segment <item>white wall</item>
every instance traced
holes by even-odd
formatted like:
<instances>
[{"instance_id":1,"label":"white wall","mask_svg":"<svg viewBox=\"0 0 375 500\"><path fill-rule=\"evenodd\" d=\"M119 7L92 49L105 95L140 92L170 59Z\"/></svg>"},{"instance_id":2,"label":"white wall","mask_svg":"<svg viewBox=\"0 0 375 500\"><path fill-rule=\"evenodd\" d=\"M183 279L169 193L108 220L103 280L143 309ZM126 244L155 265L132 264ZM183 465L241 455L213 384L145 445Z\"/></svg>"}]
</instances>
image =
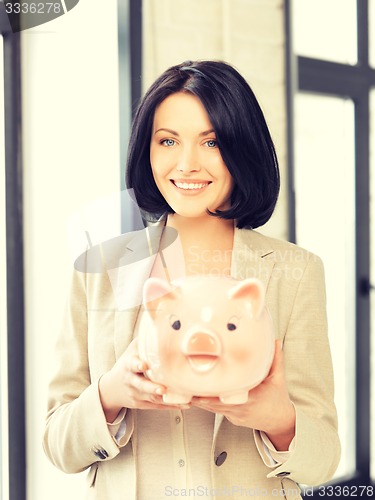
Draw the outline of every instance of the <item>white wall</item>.
<instances>
[{"instance_id":1,"label":"white wall","mask_svg":"<svg viewBox=\"0 0 375 500\"><path fill-rule=\"evenodd\" d=\"M119 190L120 184L118 114L117 1L81 0L75 8L65 15L42 26L22 32L22 59L25 192L24 206L25 212L26 332L27 356L27 451L28 500L84 499L85 480L82 475L68 476L56 470L45 458L41 443L46 409L47 387L53 368L53 350L62 315L68 280L72 265L66 230L67 221L70 214L90 201Z\"/></svg>"}]
</instances>

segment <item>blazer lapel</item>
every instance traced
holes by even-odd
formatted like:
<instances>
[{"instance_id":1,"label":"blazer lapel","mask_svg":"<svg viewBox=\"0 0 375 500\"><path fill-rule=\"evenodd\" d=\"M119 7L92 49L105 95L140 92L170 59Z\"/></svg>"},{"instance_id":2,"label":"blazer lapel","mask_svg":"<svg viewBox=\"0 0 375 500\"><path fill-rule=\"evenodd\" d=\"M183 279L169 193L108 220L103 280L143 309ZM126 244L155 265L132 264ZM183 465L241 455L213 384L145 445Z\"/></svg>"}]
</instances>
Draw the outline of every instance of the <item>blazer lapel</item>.
<instances>
[{"instance_id":1,"label":"blazer lapel","mask_svg":"<svg viewBox=\"0 0 375 500\"><path fill-rule=\"evenodd\" d=\"M269 244L269 240L259 233L249 230L235 228L231 274L235 278L241 280L252 277L258 278L263 284L267 292L268 285L274 265L273 257L274 251Z\"/></svg>"},{"instance_id":2,"label":"blazer lapel","mask_svg":"<svg viewBox=\"0 0 375 500\"><path fill-rule=\"evenodd\" d=\"M117 308L115 315L114 334L114 342L115 354L116 360L123 353L133 337L134 328L136 323L142 302L142 293L145 280L150 276L159 247L161 237L164 229L165 221L163 220L155 224L137 232L134 237L128 242L124 253L120 258L117 268L109 270L108 272L116 298Z\"/></svg>"}]
</instances>

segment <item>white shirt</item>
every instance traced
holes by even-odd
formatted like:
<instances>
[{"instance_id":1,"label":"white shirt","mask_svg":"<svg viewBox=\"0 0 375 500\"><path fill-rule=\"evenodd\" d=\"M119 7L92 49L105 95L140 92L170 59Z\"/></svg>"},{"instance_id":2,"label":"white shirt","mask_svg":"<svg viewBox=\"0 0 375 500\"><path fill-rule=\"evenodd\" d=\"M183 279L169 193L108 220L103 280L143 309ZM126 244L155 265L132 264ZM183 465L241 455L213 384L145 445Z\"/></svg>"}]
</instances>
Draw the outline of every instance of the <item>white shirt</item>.
<instances>
[{"instance_id":1,"label":"white shirt","mask_svg":"<svg viewBox=\"0 0 375 500\"><path fill-rule=\"evenodd\" d=\"M199 496L199 492L212 490L213 486L211 479L211 463L214 458L212 454L213 433L215 414L198 408L193 407L187 410L136 410L135 440L136 446L137 482L138 500L164 500L168 496L175 496L177 491L181 497L184 491L190 491L190 496ZM271 468L275 467L285 462L290 456L294 448L294 438L287 451L281 452L276 450L264 432L254 430L254 438L261 457L266 465ZM113 424L108 424L109 430L120 447L122 438L125 434L126 426L126 411L122 410ZM156 486L148 481L150 469L156 467L160 470L160 477L170 477L168 484Z\"/></svg>"}]
</instances>

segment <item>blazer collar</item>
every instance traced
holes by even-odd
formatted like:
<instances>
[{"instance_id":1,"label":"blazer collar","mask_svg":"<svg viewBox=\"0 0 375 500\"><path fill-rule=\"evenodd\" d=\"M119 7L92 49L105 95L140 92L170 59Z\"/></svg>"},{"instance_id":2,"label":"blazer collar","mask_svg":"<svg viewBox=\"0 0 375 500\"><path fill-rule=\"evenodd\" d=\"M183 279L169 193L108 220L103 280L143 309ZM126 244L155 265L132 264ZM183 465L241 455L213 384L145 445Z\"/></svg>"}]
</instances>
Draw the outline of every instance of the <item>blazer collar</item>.
<instances>
[{"instance_id":1,"label":"blazer collar","mask_svg":"<svg viewBox=\"0 0 375 500\"><path fill-rule=\"evenodd\" d=\"M115 315L115 321L114 344L116 360L124 352L128 344L132 338L142 301L143 285L146 279L150 276L158 250L165 222L161 221L142 230L135 232L127 242L120 257L116 268L108 270L108 274L114 293L116 300L117 311Z\"/></svg>"},{"instance_id":2,"label":"blazer collar","mask_svg":"<svg viewBox=\"0 0 375 500\"><path fill-rule=\"evenodd\" d=\"M143 229L134 233L134 237L127 242L126 248L128 251L136 253L140 255L150 256L154 255L155 256L158 250L160 241L166 222L166 218L162 218L154 223L148 225Z\"/></svg>"},{"instance_id":3,"label":"blazer collar","mask_svg":"<svg viewBox=\"0 0 375 500\"><path fill-rule=\"evenodd\" d=\"M123 311L142 305L142 291L144 281L149 277L155 261L164 227L163 220L142 230L131 233L130 237L121 251L117 259L116 266L108 270L108 274L115 294L118 310Z\"/></svg>"},{"instance_id":4,"label":"blazer collar","mask_svg":"<svg viewBox=\"0 0 375 500\"><path fill-rule=\"evenodd\" d=\"M231 273L234 278L243 279L255 277L261 280L267 290L269 281L274 265L274 251L270 243L272 240L253 230L240 229L235 228L232 261L232 266Z\"/></svg>"}]
</instances>

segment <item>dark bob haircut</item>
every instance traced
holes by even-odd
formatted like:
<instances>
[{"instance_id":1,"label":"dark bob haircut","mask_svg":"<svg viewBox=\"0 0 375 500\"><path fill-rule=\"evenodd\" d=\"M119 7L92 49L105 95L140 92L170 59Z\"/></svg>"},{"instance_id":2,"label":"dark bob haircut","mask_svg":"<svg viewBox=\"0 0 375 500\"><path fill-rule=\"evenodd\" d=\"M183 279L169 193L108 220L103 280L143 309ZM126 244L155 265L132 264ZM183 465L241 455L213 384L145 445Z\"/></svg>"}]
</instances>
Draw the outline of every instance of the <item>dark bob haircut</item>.
<instances>
[{"instance_id":1,"label":"dark bob haircut","mask_svg":"<svg viewBox=\"0 0 375 500\"><path fill-rule=\"evenodd\" d=\"M214 61L187 61L166 70L151 86L141 101L135 115L129 144L126 181L127 187L133 189L138 206L144 211L151 215L151 219L166 213L174 213L163 197L155 184L150 163L150 145L154 114L157 107L166 97L177 92L188 92L199 98L206 110L215 132L218 146L222 157L234 181L234 187L231 197L231 207L224 211L218 210L209 214L227 219L235 219L238 228L255 228L267 222L273 213L279 192L280 184L278 163L274 145L262 112L255 96L245 79L232 67L224 62Z\"/></svg>"}]
</instances>

